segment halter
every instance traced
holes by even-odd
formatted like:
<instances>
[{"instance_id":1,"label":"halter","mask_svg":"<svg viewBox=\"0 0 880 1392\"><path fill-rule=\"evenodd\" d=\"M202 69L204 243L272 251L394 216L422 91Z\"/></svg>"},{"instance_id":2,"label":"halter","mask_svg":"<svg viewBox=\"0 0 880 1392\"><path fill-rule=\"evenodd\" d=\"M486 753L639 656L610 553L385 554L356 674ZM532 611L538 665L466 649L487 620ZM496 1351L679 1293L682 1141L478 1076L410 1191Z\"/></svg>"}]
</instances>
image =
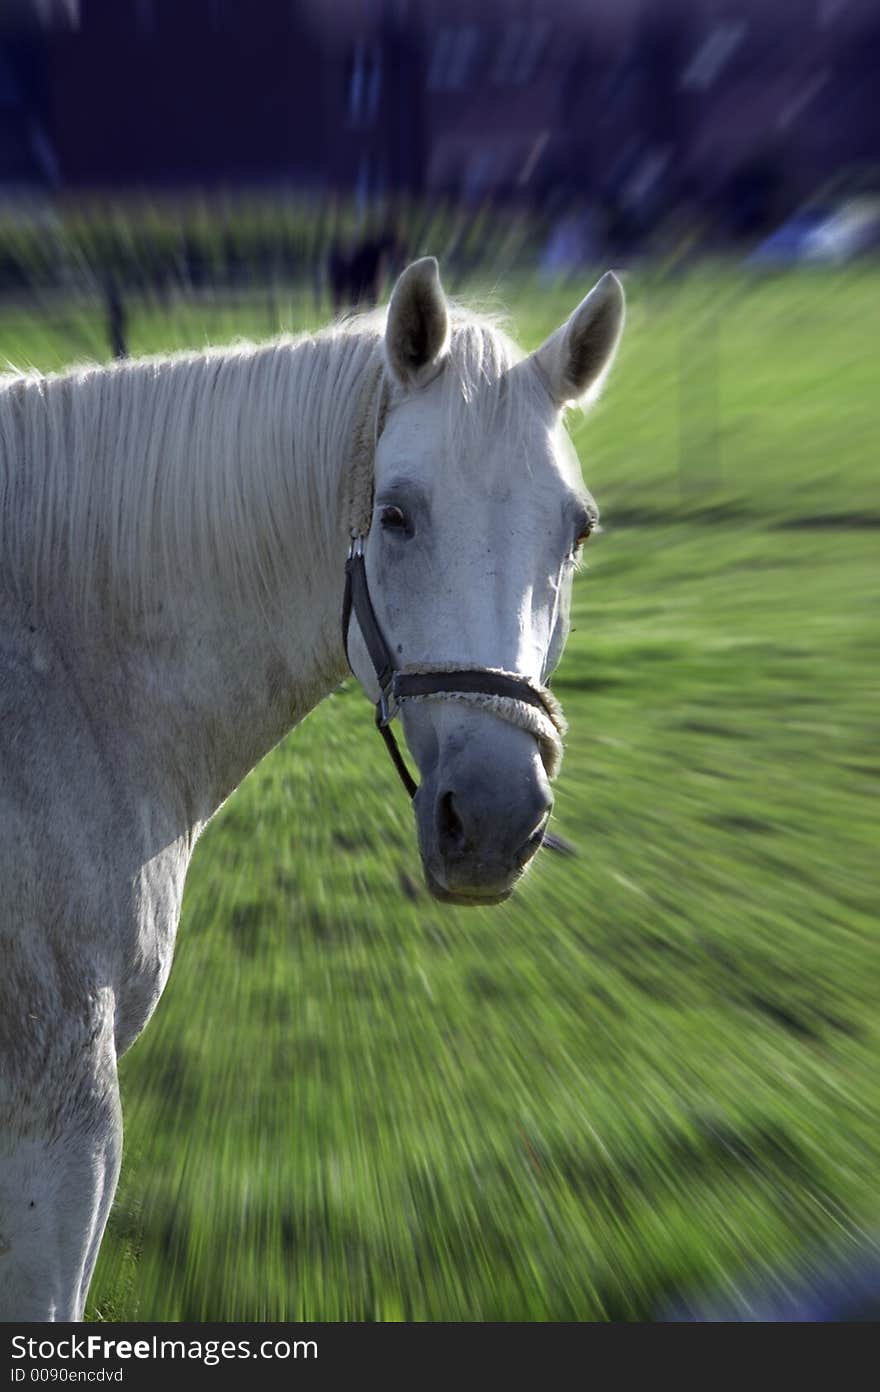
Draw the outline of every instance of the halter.
<instances>
[{"instance_id":1,"label":"halter","mask_svg":"<svg viewBox=\"0 0 880 1392\"><path fill-rule=\"evenodd\" d=\"M426 667L399 669L379 624L370 598L363 545L371 519L375 453L385 409L384 386L380 384L370 436L369 469L363 451L355 462L353 494L368 495L351 499L353 523L348 557L345 566L345 584L342 608L342 638L350 668L349 635L352 613L356 618L373 667L380 695L375 707L375 722L397 772L411 799L419 788L408 769L391 728L404 700L454 699L476 705L528 731L537 739L548 775L554 777L560 765L565 724L559 704L547 687L534 685L522 675L485 667L448 664ZM571 850L561 839L545 833L544 844L555 850Z\"/></svg>"}]
</instances>

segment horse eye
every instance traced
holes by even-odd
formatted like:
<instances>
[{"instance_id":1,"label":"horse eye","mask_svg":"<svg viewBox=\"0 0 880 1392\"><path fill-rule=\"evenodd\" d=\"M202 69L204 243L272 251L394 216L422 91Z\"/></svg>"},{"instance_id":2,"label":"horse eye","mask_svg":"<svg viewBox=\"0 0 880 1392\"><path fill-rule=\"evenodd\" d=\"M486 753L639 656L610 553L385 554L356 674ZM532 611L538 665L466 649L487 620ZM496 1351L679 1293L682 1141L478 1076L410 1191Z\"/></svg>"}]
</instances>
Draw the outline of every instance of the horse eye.
<instances>
[{"instance_id":1,"label":"horse eye","mask_svg":"<svg viewBox=\"0 0 880 1392\"><path fill-rule=\"evenodd\" d=\"M594 530L592 522L587 521L582 528L576 539L575 546L575 551L588 542Z\"/></svg>"},{"instance_id":2,"label":"horse eye","mask_svg":"<svg viewBox=\"0 0 880 1392\"><path fill-rule=\"evenodd\" d=\"M402 531L407 529L407 519L401 508L395 505L389 505L381 508L380 521L383 529L394 531Z\"/></svg>"}]
</instances>

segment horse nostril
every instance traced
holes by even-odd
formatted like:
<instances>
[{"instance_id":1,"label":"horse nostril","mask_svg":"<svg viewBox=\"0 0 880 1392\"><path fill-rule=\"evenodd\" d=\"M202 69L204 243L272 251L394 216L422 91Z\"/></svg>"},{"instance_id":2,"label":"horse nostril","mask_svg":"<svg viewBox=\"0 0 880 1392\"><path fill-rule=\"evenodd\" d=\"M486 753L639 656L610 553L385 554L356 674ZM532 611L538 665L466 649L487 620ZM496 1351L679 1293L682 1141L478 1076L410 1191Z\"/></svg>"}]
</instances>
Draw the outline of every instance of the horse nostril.
<instances>
[{"instance_id":1,"label":"horse nostril","mask_svg":"<svg viewBox=\"0 0 880 1392\"><path fill-rule=\"evenodd\" d=\"M437 820L437 828L441 844L448 850L461 850L465 840L464 826L455 809L453 793L449 790L438 799Z\"/></svg>"},{"instance_id":2,"label":"horse nostril","mask_svg":"<svg viewBox=\"0 0 880 1392\"><path fill-rule=\"evenodd\" d=\"M539 824L521 846L515 857L518 868L523 868L539 849L543 841L550 814L549 810L543 815Z\"/></svg>"}]
</instances>

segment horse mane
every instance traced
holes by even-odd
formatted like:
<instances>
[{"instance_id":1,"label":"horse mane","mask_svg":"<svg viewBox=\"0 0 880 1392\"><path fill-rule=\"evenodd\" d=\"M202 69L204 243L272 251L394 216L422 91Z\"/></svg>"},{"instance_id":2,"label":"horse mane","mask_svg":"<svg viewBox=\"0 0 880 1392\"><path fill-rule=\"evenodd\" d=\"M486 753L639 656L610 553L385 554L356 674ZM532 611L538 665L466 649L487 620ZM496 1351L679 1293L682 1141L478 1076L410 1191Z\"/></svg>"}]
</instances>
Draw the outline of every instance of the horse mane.
<instances>
[{"instance_id":1,"label":"horse mane","mask_svg":"<svg viewBox=\"0 0 880 1392\"><path fill-rule=\"evenodd\" d=\"M384 379L383 312L357 316L317 334L71 368L53 375L13 372L0 376L0 577L34 613L61 602L67 619L112 611L119 621L209 585L220 589L224 600L263 613L268 599L299 580L307 584L323 548L338 544L353 450L371 448L377 397ZM451 348L443 376L451 460L463 459L469 431L490 429L514 408L504 384L506 371L522 354L492 320L452 306Z\"/></svg>"}]
</instances>

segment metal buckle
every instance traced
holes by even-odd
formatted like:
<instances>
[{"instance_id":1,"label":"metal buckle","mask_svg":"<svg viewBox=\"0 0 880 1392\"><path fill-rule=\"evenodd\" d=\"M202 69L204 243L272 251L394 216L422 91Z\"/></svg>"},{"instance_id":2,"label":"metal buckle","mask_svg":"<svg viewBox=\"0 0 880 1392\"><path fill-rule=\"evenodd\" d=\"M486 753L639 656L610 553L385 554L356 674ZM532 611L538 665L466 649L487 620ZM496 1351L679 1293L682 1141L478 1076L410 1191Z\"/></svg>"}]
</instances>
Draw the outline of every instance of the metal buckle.
<instances>
[{"instance_id":1,"label":"metal buckle","mask_svg":"<svg viewBox=\"0 0 880 1392\"><path fill-rule=\"evenodd\" d=\"M380 698L378 703L379 713L378 723L381 729L388 725L395 719L399 712L400 706L394 691L394 676L391 680L380 692Z\"/></svg>"}]
</instances>

